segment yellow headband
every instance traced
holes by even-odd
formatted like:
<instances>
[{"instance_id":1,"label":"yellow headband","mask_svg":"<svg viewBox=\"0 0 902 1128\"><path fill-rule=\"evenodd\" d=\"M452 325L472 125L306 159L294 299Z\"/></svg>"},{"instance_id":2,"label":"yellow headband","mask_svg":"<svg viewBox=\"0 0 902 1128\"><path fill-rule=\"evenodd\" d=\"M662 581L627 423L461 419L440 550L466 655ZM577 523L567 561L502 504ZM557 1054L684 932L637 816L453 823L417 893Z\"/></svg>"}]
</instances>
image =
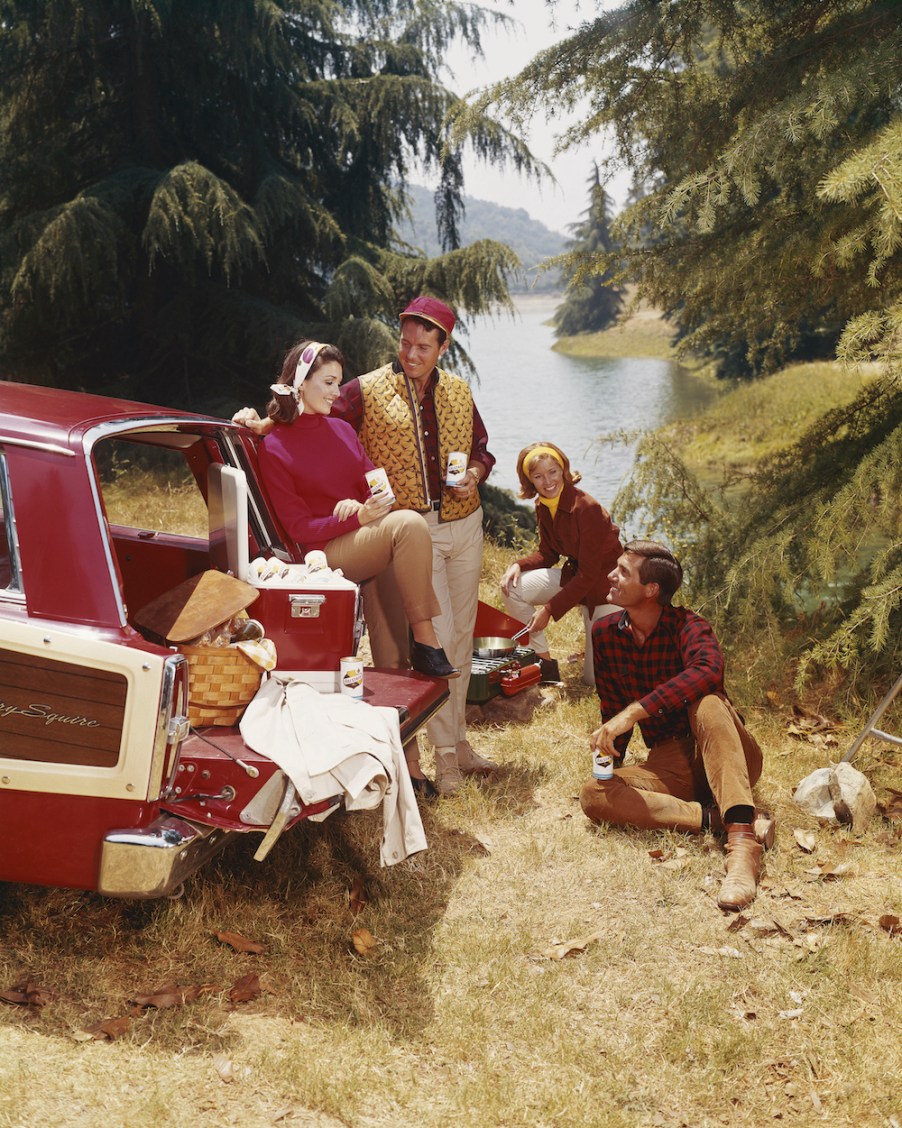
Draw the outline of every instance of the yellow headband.
<instances>
[{"instance_id":1,"label":"yellow headband","mask_svg":"<svg viewBox=\"0 0 902 1128\"><path fill-rule=\"evenodd\" d=\"M540 445L532 449L525 458L523 464L523 472L528 476L530 467L532 463L541 458L549 457L556 461L561 468L564 469L564 464L561 455L555 450L549 447Z\"/></svg>"}]
</instances>

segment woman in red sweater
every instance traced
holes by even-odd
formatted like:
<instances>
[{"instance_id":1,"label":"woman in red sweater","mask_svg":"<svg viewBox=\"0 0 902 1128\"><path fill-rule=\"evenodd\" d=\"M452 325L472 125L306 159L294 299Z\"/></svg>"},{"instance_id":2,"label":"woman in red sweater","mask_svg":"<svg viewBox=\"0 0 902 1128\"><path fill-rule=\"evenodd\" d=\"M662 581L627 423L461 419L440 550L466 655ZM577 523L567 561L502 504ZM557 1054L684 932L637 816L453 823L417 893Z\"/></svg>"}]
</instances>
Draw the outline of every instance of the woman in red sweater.
<instances>
[{"instance_id":1,"label":"woman in red sweater","mask_svg":"<svg viewBox=\"0 0 902 1128\"><path fill-rule=\"evenodd\" d=\"M366 581L394 563L401 598L413 636L410 661L414 669L435 677L456 678L460 672L450 665L436 635L432 620L442 612L432 586L432 543L428 527L421 514L407 510L391 511L392 501L383 494L371 495L365 477L373 467L350 424L330 416L332 405L339 394L344 358L336 346L303 340L287 353L267 413L278 425L262 439L258 456L261 475L283 527L306 552L317 549L324 551L329 565L356 583Z\"/></svg>"},{"instance_id":2,"label":"woman in red sweater","mask_svg":"<svg viewBox=\"0 0 902 1128\"><path fill-rule=\"evenodd\" d=\"M575 486L582 476L571 470L568 458L554 443L544 442L527 445L518 455L517 472L521 487L520 498L536 498L539 549L513 563L502 576L501 588L508 614L529 626L530 642L542 663L543 681L559 681L558 663L551 658L544 630L551 619L557 620L578 604L582 611L586 635L584 681L594 686L591 627L597 617L620 609L607 604L608 577L622 551L618 529L607 512L595 499ZM562 568L555 566L565 557Z\"/></svg>"}]
</instances>

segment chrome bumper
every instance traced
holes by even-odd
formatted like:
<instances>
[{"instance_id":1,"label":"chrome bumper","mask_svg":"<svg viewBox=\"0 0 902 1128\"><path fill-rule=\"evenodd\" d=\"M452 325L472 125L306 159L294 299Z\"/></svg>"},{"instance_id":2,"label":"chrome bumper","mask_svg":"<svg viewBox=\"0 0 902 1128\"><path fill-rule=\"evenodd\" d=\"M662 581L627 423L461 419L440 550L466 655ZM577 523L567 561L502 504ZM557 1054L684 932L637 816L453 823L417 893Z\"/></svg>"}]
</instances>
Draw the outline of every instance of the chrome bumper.
<instances>
[{"instance_id":1,"label":"chrome bumper","mask_svg":"<svg viewBox=\"0 0 902 1128\"><path fill-rule=\"evenodd\" d=\"M232 833L222 828L200 826L172 815L162 815L146 828L110 831L103 838L98 889L102 895L143 899L166 897L176 892L183 881L203 865L223 847Z\"/></svg>"}]
</instances>

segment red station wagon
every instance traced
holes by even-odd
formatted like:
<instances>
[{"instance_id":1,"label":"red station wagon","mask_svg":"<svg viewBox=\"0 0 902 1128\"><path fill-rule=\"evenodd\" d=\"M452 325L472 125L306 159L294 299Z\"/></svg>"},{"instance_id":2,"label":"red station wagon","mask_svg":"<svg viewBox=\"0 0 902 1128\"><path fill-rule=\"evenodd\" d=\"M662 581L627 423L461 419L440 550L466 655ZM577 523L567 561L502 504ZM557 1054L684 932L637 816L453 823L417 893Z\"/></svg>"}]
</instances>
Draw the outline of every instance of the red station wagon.
<instances>
[{"instance_id":1,"label":"red station wagon","mask_svg":"<svg viewBox=\"0 0 902 1128\"><path fill-rule=\"evenodd\" d=\"M332 803L306 807L276 764L246 747L235 723L208 725L190 723L188 664L182 653L143 634L133 616L159 597L205 571L235 572L235 557L303 563L299 550L278 523L257 472L254 439L243 429L219 419L112 398L0 382L0 841L0 880L96 890L111 896L149 898L169 895L236 833L261 832L261 860L281 832ZM346 581L337 588L266 589L250 611L278 646L279 666L326 692L336 690L340 658L354 653L361 629L358 589ZM365 701L398 708L403 741L407 742L447 698L447 684L410 671L365 669Z\"/></svg>"}]
</instances>

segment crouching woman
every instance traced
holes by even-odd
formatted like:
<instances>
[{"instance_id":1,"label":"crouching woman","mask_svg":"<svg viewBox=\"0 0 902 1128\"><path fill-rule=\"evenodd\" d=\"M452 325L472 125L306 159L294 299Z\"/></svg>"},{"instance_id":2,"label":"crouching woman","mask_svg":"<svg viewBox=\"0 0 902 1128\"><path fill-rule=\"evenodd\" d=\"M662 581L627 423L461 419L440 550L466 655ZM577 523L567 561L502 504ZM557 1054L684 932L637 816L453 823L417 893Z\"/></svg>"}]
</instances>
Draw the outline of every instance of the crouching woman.
<instances>
[{"instance_id":1,"label":"crouching woman","mask_svg":"<svg viewBox=\"0 0 902 1128\"><path fill-rule=\"evenodd\" d=\"M521 487L520 498L535 498L539 543L536 551L515 561L503 575L500 586L508 614L528 626L531 644L541 661L544 681L559 681L558 663L551 658L545 633L546 626L578 605L584 621L586 644L583 681L594 686L592 651L590 632L594 619L617 609L607 604L608 576L621 552L619 531L606 510L593 497L576 487L582 476L571 469L568 457L552 442L528 444L518 455L517 472Z\"/></svg>"}]
</instances>

